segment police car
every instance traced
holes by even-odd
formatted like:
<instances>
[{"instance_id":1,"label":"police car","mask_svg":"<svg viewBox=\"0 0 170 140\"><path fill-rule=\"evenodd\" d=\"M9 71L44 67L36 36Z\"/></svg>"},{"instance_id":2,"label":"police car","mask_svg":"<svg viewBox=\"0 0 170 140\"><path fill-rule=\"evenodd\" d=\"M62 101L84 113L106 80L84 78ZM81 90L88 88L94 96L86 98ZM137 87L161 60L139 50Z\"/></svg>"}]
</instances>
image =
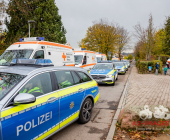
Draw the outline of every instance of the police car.
<instances>
[{"instance_id":1,"label":"police car","mask_svg":"<svg viewBox=\"0 0 170 140\"><path fill-rule=\"evenodd\" d=\"M49 137L56 132L60 130L71 123L77 120L81 123L86 123L90 120L93 106L97 101L99 97L99 92L97 84L95 80L91 77L87 71L81 68L69 67L54 67L50 60L40 59L14 59L9 66L0 66L0 96L1 126L1 139L6 140L12 139L13 140L27 140L35 139L40 140L45 139Z\"/></svg>"},{"instance_id":2,"label":"police car","mask_svg":"<svg viewBox=\"0 0 170 140\"><path fill-rule=\"evenodd\" d=\"M118 73L121 74L125 74L126 72L126 67L124 63L120 61L118 62L113 62L114 66L115 64L115 69L117 69Z\"/></svg>"},{"instance_id":3,"label":"police car","mask_svg":"<svg viewBox=\"0 0 170 140\"><path fill-rule=\"evenodd\" d=\"M120 61L123 62L125 64L126 70L127 72L128 70L129 65L128 62L125 60Z\"/></svg>"},{"instance_id":4,"label":"police car","mask_svg":"<svg viewBox=\"0 0 170 140\"><path fill-rule=\"evenodd\" d=\"M110 84L114 85L116 80L118 79L118 73L116 69L115 70L115 66L112 62L106 61L100 61L102 62L98 62L89 73L90 73L94 80L96 80L97 83L102 84Z\"/></svg>"}]
</instances>

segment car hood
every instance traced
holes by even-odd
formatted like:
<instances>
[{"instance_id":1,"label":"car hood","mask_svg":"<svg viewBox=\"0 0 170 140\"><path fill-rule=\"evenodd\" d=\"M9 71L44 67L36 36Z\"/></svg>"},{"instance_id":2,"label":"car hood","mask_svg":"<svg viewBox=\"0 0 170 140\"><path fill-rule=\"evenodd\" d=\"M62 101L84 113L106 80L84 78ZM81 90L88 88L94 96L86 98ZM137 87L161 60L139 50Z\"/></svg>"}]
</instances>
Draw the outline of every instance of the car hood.
<instances>
[{"instance_id":1,"label":"car hood","mask_svg":"<svg viewBox=\"0 0 170 140\"><path fill-rule=\"evenodd\" d=\"M123 66L115 66L115 69L119 69L123 68Z\"/></svg>"},{"instance_id":2,"label":"car hood","mask_svg":"<svg viewBox=\"0 0 170 140\"><path fill-rule=\"evenodd\" d=\"M101 74L106 75L113 70L98 69L92 69L90 72L90 74Z\"/></svg>"}]
</instances>

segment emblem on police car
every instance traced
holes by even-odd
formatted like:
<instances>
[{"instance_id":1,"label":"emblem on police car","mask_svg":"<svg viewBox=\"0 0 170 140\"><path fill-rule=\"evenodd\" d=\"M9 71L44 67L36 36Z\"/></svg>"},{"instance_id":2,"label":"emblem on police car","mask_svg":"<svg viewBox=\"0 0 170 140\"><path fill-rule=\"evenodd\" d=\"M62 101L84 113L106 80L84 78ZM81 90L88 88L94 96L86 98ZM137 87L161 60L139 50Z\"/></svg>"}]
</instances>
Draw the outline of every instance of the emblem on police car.
<instances>
[{"instance_id":1,"label":"emblem on police car","mask_svg":"<svg viewBox=\"0 0 170 140\"><path fill-rule=\"evenodd\" d=\"M74 106L74 102L71 102L70 104L70 108L71 110Z\"/></svg>"}]
</instances>

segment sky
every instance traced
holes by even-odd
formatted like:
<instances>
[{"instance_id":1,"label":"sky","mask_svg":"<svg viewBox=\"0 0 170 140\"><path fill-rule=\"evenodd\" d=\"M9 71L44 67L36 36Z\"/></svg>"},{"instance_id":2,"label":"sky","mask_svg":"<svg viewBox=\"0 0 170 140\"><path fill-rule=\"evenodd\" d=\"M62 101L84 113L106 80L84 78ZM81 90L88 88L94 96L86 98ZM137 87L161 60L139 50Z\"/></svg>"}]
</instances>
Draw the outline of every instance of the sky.
<instances>
[{"instance_id":1,"label":"sky","mask_svg":"<svg viewBox=\"0 0 170 140\"><path fill-rule=\"evenodd\" d=\"M158 29L164 27L164 24L166 20L166 17L170 16L170 0L55 0L56 5L59 9L59 15L61 15L63 24L65 28L67 31L66 35L67 43L68 43L74 48L78 48L78 42L85 37L88 27L92 26L93 25L93 21L98 21L101 19L105 19L109 21L110 22L117 23L121 26L122 26L129 31L130 35L131 35L135 32L133 27L137 24L140 23L143 28L147 28L148 24L149 15L152 13L154 26ZM132 52L134 46L137 41L132 35L130 43L128 44L130 45L132 49L125 51L128 52Z\"/></svg>"}]
</instances>

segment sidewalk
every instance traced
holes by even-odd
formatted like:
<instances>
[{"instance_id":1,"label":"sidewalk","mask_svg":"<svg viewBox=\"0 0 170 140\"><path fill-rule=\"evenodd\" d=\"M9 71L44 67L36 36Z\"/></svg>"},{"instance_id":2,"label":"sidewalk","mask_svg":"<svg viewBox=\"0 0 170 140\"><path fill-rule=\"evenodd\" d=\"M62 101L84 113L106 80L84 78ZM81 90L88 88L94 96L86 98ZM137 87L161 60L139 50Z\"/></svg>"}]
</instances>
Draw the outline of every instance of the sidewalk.
<instances>
[{"instance_id":1,"label":"sidewalk","mask_svg":"<svg viewBox=\"0 0 170 140\"><path fill-rule=\"evenodd\" d=\"M168 75L164 75L158 74L160 75L150 74L138 74L137 69L134 65L132 68L131 74L128 81L128 85L124 99L123 107L120 113L118 118L118 122L114 139L118 139L118 138L127 140L136 139L143 139L147 138L151 139L158 140L170 139L170 84L170 76ZM164 135L160 134L160 130L162 133L162 130L166 130L167 135ZM156 112L155 106L157 109L158 107L158 117L155 116ZM152 133L151 137L147 137L147 133ZM163 109L161 110L159 105L163 105ZM142 133L146 133L146 134L145 138L144 138ZM154 135L157 135L158 133L159 137L154 137ZM145 108L147 104L148 108L143 109L145 105ZM144 111L142 116L141 114L142 111ZM165 118L168 116L169 114L169 118ZM128 131L125 132L124 129ZM137 130L139 131L134 131Z\"/></svg>"},{"instance_id":2,"label":"sidewalk","mask_svg":"<svg viewBox=\"0 0 170 140\"><path fill-rule=\"evenodd\" d=\"M121 125L121 128L129 129L130 128L139 128L139 127L143 128L154 127L154 129L158 127L161 128L165 128L168 126L158 126L157 123L160 119L164 121L164 120L168 120L170 123L170 76L168 75L164 76L166 75L145 74L138 74L137 69L135 66L132 69L130 79L129 77L128 85L129 85L127 89L124 101L124 106L119 116L118 120ZM154 122L155 124L148 125L146 121ZM158 115L157 116L159 117L155 117L155 112L158 111ZM163 109L161 110L159 105L163 105ZM142 116L140 112L144 110L145 110L142 114ZM140 124L138 125L137 121L140 121ZM157 111L155 107L159 109ZM166 118L168 113L168 118ZM147 104L147 108L146 110L146 106Z\"/></svg>"},{"instance_id":3,"label":"sidewalk","mask_svg":"<svg viewBox=\"0 0 170 140\"><path fill-rule=\"evenodd\" d=\"M164 75L146 74L138 74L137 72L137 68L135 67L132 68L131 76L129 80L129 84L130 84L128 91L125 108L131 106L151 105L163 105L170 108L170 76L168 75Z\"/></svg>"}]
</instances>

